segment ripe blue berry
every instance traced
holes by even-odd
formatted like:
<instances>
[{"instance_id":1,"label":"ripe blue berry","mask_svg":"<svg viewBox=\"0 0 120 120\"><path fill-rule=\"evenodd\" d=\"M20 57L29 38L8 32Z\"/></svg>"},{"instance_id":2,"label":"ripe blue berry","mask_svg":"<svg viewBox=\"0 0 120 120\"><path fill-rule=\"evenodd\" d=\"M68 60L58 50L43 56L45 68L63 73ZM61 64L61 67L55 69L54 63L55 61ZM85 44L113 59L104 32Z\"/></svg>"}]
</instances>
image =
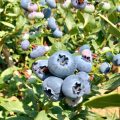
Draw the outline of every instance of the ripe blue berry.
<instances>
[{"instance_id":1,"label":"ripe blue berry","mask_svg":"<svg viewBox=\"0 0 120 120\"><path fill-rule=\"evenodd\" d=\"M100 67L100 72L105 74L109 72L110 72L111 65L109 63L105 62L101 64Z\"/></svg>"},{"instance_id":2,"label":"ripe blue berry","mask_svg":"<svg viewBox=\"0 0 120 120\"><path fill-rule=\"evenodd\" d=\"M46 0L40 0L40 5L42 6L46 5Z\"/></svg>"},{"instance_id":3,"label":"ripe blue berry","mask_svg":"<svg viewBox=\"0 0 120 120\"><path fill-rule=\"evenodd\" d=\"M113 64L117 66L120 66L120 54L116 54L118 55L113 56Z\"/></svg>"},{"instance_id":4,"label":"ripe blue berry","mask_svg":"<svg viewBox=\"0 0 120 120\"><path fill-rule=\"evenodd\" d=\"M44 18L48 19L51 15L51 9L49 8L44 8L43 12L44 16Z\"/></svg>"},{"instance_id":5,"label":"ripe blue berry","mask_svg":"<svg viewBox=\"0 0 120 120\"><path fill-rule=\"evenodd\" d=\"M90 80L90 76L85 72L79 72L75 75L79 75L77 76L84 81L89 81Z\"/></svg>"},{"instance_id":6,"label":"ripe blue berry","mask_svg":"<svg viewBox=\"0 0 120 120\"><path fill-rule=\"evenodd\" d=\"M92 52L88 49L84 49L81 53L82 56L86 61L91 62L92 62Z\"/></svg>"},{"instance_id":7,"label":"ripe blue berry","mask_svg":"<svg viewBox=\"0 0 120 120\"><path fill-rule=\"evenodd\" d=\"M89 91L90 89L90 85L89 87L88 81L84 81L81 79L76 75L71 75L66 78L65 79L63 82L62 87L62 91L65 96L72 99L75 99L84 95L85 94L89 94L87 93L91 91ZM86 86L87 84L87 88Z\"/></svg>"},{"instance_id":8,"label":"ripe blue berry","mask_svg":"<svg viewBox=\"0 0 120 120\"><path fill-rule=\"evenodd\" d=\"M42 56L46 53L46 50L44 46L38 46L34 48L30 54L30 57L34 59L35 58Z\"/></svg>"},{"instance_id":9,"label":"ripe blue berry","mask_svg":"<svg viewBox=\"0 0 120 120\"><path fill-rule=\"evenodd\" d=\"M28 11L32 12L33 11L37 11L38 9L38 5L36 4L32 4L32 3L28 5Z\"/></svg>"},{"instance_id":10,"label":"ripe blue berry","mask_svg":"<svg viewBox=\"0 0 120 120\"><path fill-rule=\"evenodd\" d=\"M85 0L81 2L79 1L81 0L71 0L72 5L77 9L84 9L87 4L87 0Z\"/></svg>"},{"instance_id":11,"label":"ripe blue berry","mask_svg":"<svg viewBox=\"0 0 120 120\"><path fill-rule=\"evenodd\" d=\"M21 47L23 50L27 50L29 48L30 44L29 40L23 40L21 43Z\"/></svg>"},{"instance_id":12,"label":"ripe blue berry","mask_svg":"<svg viewBox=\"0 0 120 120\"><path fill-rule=\"evenodd\" d=\"M89 73L92 69L92 63L88 61L81 56L76 56L75 59L77 67L78 70L83 71Z\"/></svg>"},{"instance_id":13,"label":"ripe blue berry","mask_svg":"<svg viewBox=\"0 0 120 120\"><path fill-rule=\"evenodd\" d=\"M56 6L56 1L54 0L46 0L46 3L50 6L48 7L55 8Z\"/></svg>"},{"instance_id":14,"label":"ripe blue berry","mask_svg":"<svg viewBox=\"0 0 120 120\"><path fill-rule=\"evenodd\" d=\"M31 0L21 0L21 2L20 3L22 8L26 10L28 9L28 6L31 2Z\"/></svg>"},{"instance_id":15,"label":"ripe blue berry","mask_svg":"<svg viewBox=\"0 0 120 120\"><path fill-rule=\"evenodd\" d=\"M63 34L62 31L61 32L58 28L53 32L53 36L56 37L62 37Z\"/></svg>"},{"instance_id":16,"label":"ripe blue berry","mask_svg":"<svg viewBox=\"0 0 120 120\"><path fill-rule=\"evenodd\" d=\"M36 12L32 12L28 14L28 18L32 20L33 18L34 20L36 16Z\"/></svg>"},{"instance_id":17,"label":"ripe blue berry","mask_svg":"<svg viewBox=\"0 0 120 120\"><path fill-rule=\"evenodd\" d=\"M53 101L58 101L62 99L64 97L61 90L62 85L63 81L62 79L57 77L51 76L47 78L43 81L43 89L47 96Z\"/></svg>"},{"instance_id":18,"label":"ripe blue berry","mask_svg":"<svg viewBox=\"0 0 120 120\"><path fill-rule=\"evenodd\" d=\"M52 30L54 31L57 27L57 26L55 18L51 17L48 19L48 27Z\"/></svg>"},{"instance_id":19,"label":"ripe blue berry","mask_svg":"<svg viewBox=\"0 0 120 120\"><path fill-rule=\"evenodd\" d=\"M88 49L90 50L90 46L87 44L84 45L79 48L79 52L82 53L83 50Z\"/></svg>"},{"instance_id":20,"label":"ripe blue berry","mask_svg":"<svg viewBox=\"0 0 120 120\"><path fill-rule=\"evenodd\" d=\"M32 70L35 75L36 73L36 76L42 80L46 79L47 77L51 76L51 73L49 72L48 65L48 60L39 60L35 61L32 65Z\"/></svg>"},{"instance_id":21,"label":"ripe blue berry","mask_svg":"<svg viewBox=\"0 0 120 120\"><path fill-rule=\"evenodd\" d=\"M69 52L65 51L59 51L55 53L49 58L48 63L48 67L51 73L56 76L62 78L64 78L69 75L73 74L76 68L76 66L74 58Z\"/></svg>"}]
</instances>

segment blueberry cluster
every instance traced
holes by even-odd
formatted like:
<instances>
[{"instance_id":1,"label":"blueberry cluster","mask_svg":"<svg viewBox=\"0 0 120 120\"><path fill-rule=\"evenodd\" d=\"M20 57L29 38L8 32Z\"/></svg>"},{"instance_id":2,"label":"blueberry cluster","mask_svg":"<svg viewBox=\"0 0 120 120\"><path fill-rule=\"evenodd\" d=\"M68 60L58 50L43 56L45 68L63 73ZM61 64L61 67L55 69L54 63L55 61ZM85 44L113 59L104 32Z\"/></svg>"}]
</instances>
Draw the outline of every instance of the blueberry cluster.
<instances>
[{"instance_id":1,"label":"blueberry cluster","mask_svg":"<svg viewBox=\"0 0 120 120\"><path fill-rule=\"evenodd\" d=\"M90 76L87 74L91 71L92 67L92 54L88 45L82 45L84 46L80 47L79 52L82 54L77 56L73 55L67 51L58 51L51 56L50 56L48 60L39 60L35 61L32 65L32 70L35 75L42 80L43 80L43 89L46 95L53 101L59 101L64 98L68 105L75 106L81 102L82 100L82 96L88 94L90 94Z\"/></svg>"},{"instance_id":2,"label":"blueberry cluster","mask_svg":"<svg viewBox=\"0 0 120 120\"><path fill-rule=\"evenodd\" d=\"M61 31L56 23L56 21L54 17L51 17L51 13L52 13L51 9L56 8L56 1L54 0L42 0L40 1L40 5L33 3L29 0L21 0L21 7L29 13L28 16L29 19L43 18L47 19L48 25L48 27L52 30L53 36L58 38L63 36L63 32ZM48 8L44 7L46 8L43 8L42 12L38 12L39 5L40 6L45 7L43 6L48 5Z\"/></svg>"},{"instance_id":3,"label":"blueberry cluster","mask_svg":"<svg viewBox=\"0 0 120 120\"><path fill-rule=\"evenodd\" d=\"M39 7L36 3L32 3L31 0L21 0L21 6L24 10L28 11L28 18L31 19L37 19L35 18L39 19L40 18L44 18L44 16L43 12L39 12L38 9Z\"/></svg>"}]
</instances>

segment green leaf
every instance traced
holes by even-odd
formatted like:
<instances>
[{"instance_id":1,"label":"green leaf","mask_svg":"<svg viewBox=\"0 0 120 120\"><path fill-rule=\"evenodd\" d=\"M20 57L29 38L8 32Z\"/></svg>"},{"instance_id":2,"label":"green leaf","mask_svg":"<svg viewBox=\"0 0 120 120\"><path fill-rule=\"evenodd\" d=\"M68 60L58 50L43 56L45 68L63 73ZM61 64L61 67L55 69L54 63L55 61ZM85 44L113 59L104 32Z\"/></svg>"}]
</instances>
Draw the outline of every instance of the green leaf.
<instances>
[{"instance_id":1,"label":"green leaf","mask_svg":"<svg viewBox=\"0 0 120 120\"><path fill-rule=\"evenodd\" d=\"M110 33L119 38L120 38L120 30L118 30L116 26L110 21L108 20L109 19L104 16L100 14L98 15L110 25L109 30Z\"/></svg>"},{"instance_id":2,"label":"green leaf","mask_svg":"<svg viewBox=\"0 0 120 120\"><path fill-rule=\"evenodd\" d=\"M1 9L0 7L0 13L3 12L4 9Z\"/></svg>"},{"instance_id":3,"label":"green leaf","mask_svg":"<svg viewBox=\"0 0 120 120\"><path fill-rule=\"evenodd\" d=\"M85 21L85 20L83 16L79 10L77 13L77 17L80 21L80 22L84 23Z\"/></svg>"},{"instance_id":4,"label":"green leaf","mask_svg":"<svg viewBox=\"0 0 120 120\"><path fill-rule=\"evenodd\" d=\"M116 74L106 82L104 84L102 88L105 89L110 90L114 90L118 87L120 86L120 74Z\"/></svg>"},{"instance_id":5,"label":"green leaf","mask_svg":"<svg viewBox=\"0 0 120 120\"><path fill-rule=\"evenodd\" d=\"M91 21L91 17L93 17L89 14L85 13L83 16L84 18L84 27Z\"/></svg>"},{"instance_id":6,"label":"green leaf","mask_svg":"<svg viewBox=\"0 0 120 120\"><path fill-rule=\"evenodd\" d=\"M7 22L1 21L0 22L1 23L6 26L13 28L14 28L16 27L12 24Z\"/></svg>"},{"instance_id":7,"label":"green leaf","mask_svg":"<svg viewBox=\"0 0 120 120\"><path fill-rule=\"evenodd\" d=\"M113 107L120 107L120 94L115 93L113 94L109 94L101 96L94 97L84 103L84 105L89 107L92 108L98 108Z\"/></svg>"},{"instance_id":8,"label":"green leaf","mask_svg":"<svg viewBox=\"0 0 120 120\"><path fill-rule=\"evenodd\" d=\"M77 27L73 27L75 28L71 29L70 33L69 31L70 35L72 35L77 34L79 31Z\"/></svg>"},{"instance_id":9,"label":"green leaf","mask_svg":"<svg viewBox=\"0 0 120 120\"><path fill-rule=\"evenodd\" d=\"M32 118L20 116L16 116L18 117L10 117L5 120L34 120Z\"/></svg>"},{"instance_id":10,"label":"green leaf","mask_svg":"<svg viewBox=\"0 0 120 120\"><path fill-rule=\"evenodd\" d=\"M13 13L9 13L5 15L12 17L16 17L18 15Z\"/></svg>"},{"instance_id":11,"label":"green leaf","mask_svg":"<svg viewBox=\"0 0 120 120\"><path fill-rule=\"evenodd\" d=\"M40 112L39 112L35 119L33 120L49 120L49 117L48 119L47 115L44 110Z\"/></svg>"},{"instance_id":12,"label":"green leaf","mask_svg":"<svg viewBox=\"0 0 120 120\"><path fill-rule=\"evenodd\" d=\"M6 32L4 31L0 31L0 37L1 37L5 36Z\"/></svg>"},{"instance_id":13,"label":"green leaf","mask_svg":"<svg viewBox=\"0 0 120 120\"><path fill-rule=\"evenodd\" d=\"M72 13L68 12L68 13L65 20L66 25L69 31L74 27L75 27L75 24L74 19Z\"/></svg>"},{"instance_id":14,"label":"green leaf","mask_svg":"<svg viewBox=\"0 0 120 120\"><path fill-rule=\"evenodd\" d=\"M0 111L0 118L4 118L3 113L3 111Z\"/></svg>"},{"instance_id":15,"label":"green leaf","mask_svg":"<svg viewBox=\"0 0 120 120\"><path fill-rule=\"evenodd\" d=\"M14 71L18 69L17 67L13 66L3 71L0 77L2 78L0 80L5 81L9 80L12 76Z\"/></svg>"},{"instance_id":16,"label":"green leaf","mask_svg":"<svg viewBox=\"0 0 120 120\"><path fill-rule=\"evenodd\" d=\"M1 106L8 111L11 112L11 111L19 113L24 113L25 114L26 113L23 107L23 103L18 100L13 101L6 99L0 103L0 107Z\"/></svg>"},{"instance_id":17,"label":"green leaf","mask_svg":"<svg viewBox=\"0 0 120 120\"><path fill-rule=\"evenodd\" d=\"M2 72L1 77L4 77L13 73L13 71L19 69L17 67L13 66L11 67L10 67Z\"/></svg>"},{"instance_id":18,"label":"green leaf","mask_svg":"<svg viewBox=\"0 0 120 120\"><path fill-rule=\"evenodd\" d=\"M16 25L17 29L19 29L23 27L26 23L27 21L25 17L21 16L19 16L17 20Z\"/></svg>"},{"instance_id":19,"label":"green leaf","mask_svg":"<svg viewBox=\"0 0 120 120\"><path fill-rule=\"evenodd\" d=\"M66 50L66 46L62 43L61 42L57 42L53 44L49 53L51 55L56 52L60 50Z\"/></svg>"}]
</instances>

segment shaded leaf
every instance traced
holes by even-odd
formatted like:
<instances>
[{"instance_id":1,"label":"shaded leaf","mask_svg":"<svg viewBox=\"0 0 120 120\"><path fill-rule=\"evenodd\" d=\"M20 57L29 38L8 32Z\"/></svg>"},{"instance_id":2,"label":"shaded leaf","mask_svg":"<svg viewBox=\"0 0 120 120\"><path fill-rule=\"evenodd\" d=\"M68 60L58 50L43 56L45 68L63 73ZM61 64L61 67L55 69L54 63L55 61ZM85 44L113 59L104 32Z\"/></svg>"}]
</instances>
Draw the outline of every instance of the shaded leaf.
<instances>
[{"instance_id":1,"label":"shaded leaf","mask_svg":"<svg viewBox=\"0 0 120 120\"><path fill-rule=\"evenodd\" d=\"M110 94L101 96L94 97L84 103L84 105L92 108L98 108L113 107L120 107L120 94L116 94L118 93L114 94Z\"/></svg>"},{"instance_id":2,"label":"shaded leaf","mask_svg":"<svg viewBox=\"0 0 120 120\"><path fill-rule=\"evenodd\" d=\"M103 88L104 89L109 90L113 90L120 86L120 74L117 74L111 78L106 82L104 83Z\"/></svg>"},{"instance_id":3,"label":"shaded leaf","mask_svg":"<svg viewBox=\"0 0 120 120\"><path fill-rule=\"evenodd\" d=\"M33 120L33 118L26 117L20 116L16 116L18 117L12 117L5 119L8 120Z\"/></svg>"},{"instance_id":4,"label":"shaded leaf","mask_svg":"<svg viewBox=\"0 0 120 120\"><path fill-rule=\"evenodd\" d=\"M117 28L112 22L108 20L109 19L104 16L100 14L98 15L110 25L109 32L115 36L118 37L120 37L120 32Z\"/></svg>"}]
</instances>

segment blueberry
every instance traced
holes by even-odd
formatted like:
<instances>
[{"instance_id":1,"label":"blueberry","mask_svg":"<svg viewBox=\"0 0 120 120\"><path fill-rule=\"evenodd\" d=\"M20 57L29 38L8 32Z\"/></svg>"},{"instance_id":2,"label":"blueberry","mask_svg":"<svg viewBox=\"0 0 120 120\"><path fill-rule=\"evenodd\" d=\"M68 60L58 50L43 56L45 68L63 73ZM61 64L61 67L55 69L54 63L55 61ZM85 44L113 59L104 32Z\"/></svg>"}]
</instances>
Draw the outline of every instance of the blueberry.
<instances>
[{"instance_id":1,"label":"blueberry","mask_svg":"<svg viewBox=\"0 0 120 120\"><path fill-rule=\"evenodd\" d=\"M59 51L55 53L49 58L48 63L48 67L51 73L56 76L61 78L65 78L65 77L74 73L76 66L74 58L68 51Z\"/></svg>"},{"instance_id":2,"label":"blueberry","mask_svg":"<svg viewBox=\"0 0 120 120\"><path fill-rule=\"evenodd\" d=\"M120 54L116 54L118 55L113 56L113 64L117 66L120 66Z\"/></svg>"},{"instance_id":3,"label":"blueberry","mask_svg":"<svg viewBox=\"0 0 120 120\"><path fill-rule=\"evenodd\" d=\"M38 9L38 5L36 4L32 4L32 3L28 5L28 11L32 12L33 11L37 11Z\"/></svg>"},{"instance_id":4,"label":"blueberry","mask_svg":"<svg viewBox=\"0 0 120 120\"><path fill-rule=\"evenodd\" d=\"M76 8L79 9L84 9L87 4L87 0L83 0L81 3L80 0L71 0L72 5Z\"/></svg>"},{"instance_id":5,"label":"blueberry","mask_svg":"<svg viewBox=\"0 0 120 120\"><path fill-rule=\"evenodd\" d=\"M63 34L62 31L61 32L58 28L53 32L53 36L56 37L62 37Z\"/></svg>"},{"instance_id":6,"label":"blueberry","mask_svg":"<svg viewBox=\"0 0 120 120\"><path fill-rule=\"evenodd\" d=\"M29 40L23 40L21 43L21 47L23 50L27 50L29 48L30 44Z\"/></svg>"},{"instance_id":7,"label":"blueberry","mask_svg":"<svg viewBox=\"0 0 120 120\"><path fill-rule=\"evenodd\" d=\"M26 10L28 9L28 6L31 2L31 0L21 0L21 2L20 3L22 8Z\"/></svg>"},{"instance_id":8,"label":"blueberry","mask_svg":"<svg viewBox=\"0 0 120 120\"><path fill-rule=\"evenodd\" d=\"M48 19L48 27L52 30L54 30L58 27L57 26L55 18L51 17Z\"/></svg>"},{"instance_id":9,"label":"blueberry","mask_svg":"<svg viewBox=\"0 0 120 120\"><path fill-rule=\"evenodd\" d=\"M33 18L34 20L36 16L36 12L32 12L28 14L28 18L32 20Z\"/></svg>"},{"instance_id":10,"label":"blueberry","mask_svg":"<svg viewBox=\"0 0 120 120\"><path fill-rule=\"evenodd\" d=\"M66 98L67 97L73 99L79 98L80 97L84 95L84 94L88 94L90 91L90 86L88 82L89 81L84 81L81 79L76 75L71 75L67 77L66 77L64 81L63 82L62 87L62 91Z\"/></svg>"},{"instance_id":11,"label":"blueberry","mask_svg":"<svg viewBox=\"0 0 120 120\"><path fill-rule=\"evenodd\" d=\"M84 11L88 13L92 13L96 10L95 9L94 5L90 4L87 4L84 10Z\"/></svg>"},{"instance_id":12,"label":"blueberry","mask_svg":"<svg viewBox=\"0 0 120 120\"><path fill-rule=\"evenodd\" d=\"M56 1L54 0L46 0L46 3L50 6L48 7L55 8L56 6Z\"/></svg>"},{"instance_id":13,"label":"blueberry","mask_svg":"<svg viewBox=\"0 0 120 120\"><path fill-rule=\"evenodd\" d=\"M77 68L79 71L83 71L89 73L92 69L92 63L88 61L85 60L87 59L85 59L81 56L76 56L75 59L77 67Z\"/></svg>"},{"instance_id":14,"label":"blueberry","mask_svg":"<svg viewBox=\"0 0 120 120\"><path fill-rule=\"evenodd\" d=\"M65 101L68 105L72 107L76 107L77 105L83 101L83 97L79 97L75 99L65 98Z\"/></svg>"},{"instance_id":15,"label":"blueberry","mask_svg":"<svg viewBox=\"0 0 120 120\"><path fill-rule=\"evenodd\" d=\"M45 4L46 6L46 0L40 0L40 5L44 6Z\"/></svg>"},{"instance_id":16,"label":"blueberry","mask_svg":"<svg viewBox=\"0 0 120 120\"><path fill-rule=\"evenodd\" d=\"M49 72L48 65L48 60L39 60L35 61L32 65L32 70L35 75L36 73L36 76L42 80L46 79L47 77L51 76L51 73Z\"/></svg>"},{"instance_id":17,"label":"blueberry","mask_svg":"<svg viewBox=\"0 0 120 120\"><path fill-rule=\"evenodd\" d=\"M90 50L90 46L87 44L84 45L79 48L79 52L82 53L83 50L88 49Z\"/></svg>"},{"instance_id":18,"label":"blueberry","mask_svg":"<svg viewBox=\"0 0 120 120\"><path fill-rule=\"evenodd\" d=\"M44 18L48 19L51 15L51 9L49 8L44 8L43 12L44 16Z\"/></svg>"},{"instance_id":19,"label":"blueberry","mask_svg":"<svg viewBox=\"0 0 120 120\"><path fill-rule=\"evenodd\" d=\"M90 76L85 72L79 72L75 75L79 75L77 76L84 81L89 81L90 80Z\"/></svg>"},{"instance_id":20,"label":"blueberry","mask_svg":"<svg viewBox=\"0 0 120 120\"><path fill-rule=\"evenodd\" d=\"M120 12L120 6L117 6L117 12Z\"/></svg>"},{"instance_id":21,"label":"blueberry","mask_svg":"<svg viewBox=\"0 0 120 120\"><path fill-rule=\"evenodd\" d=\"M84 59L89 62L92 62L92 53L89 49L86 49L82 50L81 54Z\"/></svg>"},{"instance_id":22,"label":"blueberry","mask_svg":"<svg viewBox=\"0 0 120 120\"><path fill-rule=\"evenodd\" d=\"M53 101L58 101L62 99L64 97L61 90L62 85L63 81L62 79L57 77L51 76L47 78L43 81L43 87L44 91L49 98Z\"/></svg>"},{"instance_id":23,"label":"blueberry","mask_svg":"<svg viewBox=\"0 0 120 120\"><path fill-rule=\"evenodd\" d=\"M110 72L111 65L109 63L105 62L101 64L100 67L100 72L105 74L109 72Z\"/></svg>"},{"instance_id":24,"label":"blueberry","mask_svg":"<svg viewBox=\"0 0 120 120\"><path fill-rule=\"evenodd\" d=\"M42 56L46 53L46 50L44 46L38 46L34 48L30 54L30 57L34 59L35 58Z\"/></svg>"}]
</instances>

